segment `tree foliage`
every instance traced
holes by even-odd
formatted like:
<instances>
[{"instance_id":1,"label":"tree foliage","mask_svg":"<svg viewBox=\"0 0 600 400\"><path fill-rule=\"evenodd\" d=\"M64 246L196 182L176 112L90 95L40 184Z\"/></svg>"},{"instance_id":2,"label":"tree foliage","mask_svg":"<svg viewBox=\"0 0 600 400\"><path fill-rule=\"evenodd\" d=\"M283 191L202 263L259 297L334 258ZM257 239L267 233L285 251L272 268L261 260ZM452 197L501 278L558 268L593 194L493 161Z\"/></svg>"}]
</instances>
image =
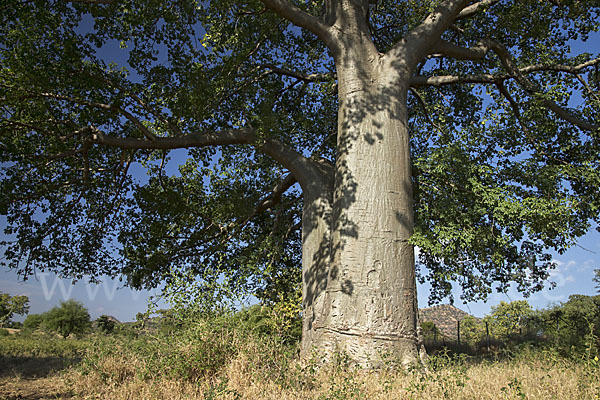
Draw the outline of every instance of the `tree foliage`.
<instances>
[{"instance_id":1,"label":"tree foliage","mask_svg":"<svg viewBox=\"0 0 600 400\"><path fill-rule=\"evenodd\" d=\"M518 300L509 303L502 301L497 306L492 306L490 315L486 316L485 320L489 321L489 324L491 332L494 336L504 339L509 339L514 336L523 334L527 319L532 314L533 310L526 300Z\"/></svg>"},{"instance_id":2,"label":"tree foliage","mask_svg":"<svg viewBox=\"0 0 600 400\"><path fill-rule=\"evenodd\" d=\"M0 7L0 214L7 216L2 265L17 269L24 277L44 269L75 277L123 274L131 287L156 287L174 268L190 271L200 282L221 282L235 294L250 293L275 302L279 291L292 292L300 280L301 233L299 229L303 200L287 169L273 159L271 149L278 145L314 160L336 161L337 82L334 61L325 44L311 31L292 26L280 10L292 5L326 22L328 1L288 1L259 1L135 0L69 1L4 2ZM420 247L420 278L432 283L432 301L449 295L454 280L462 287L464 299L483 299L493 290L505 291L513 281L525 293L540 289L552 265L549 250L564 252L599 219L600 183L598 112L598 55L587 52L571 55L573 42L585 40L598 29L598 2L593 0L529 1L480 1L465 7L413 74L408 102L414 188L415 228L412 243ZM368 22L375 47L383 54L426 18L441 1L379 1L369 1ZM178 161L178 171L166 169Z\"/></svg>"},{"instance_id":3,"label":"tree foliage","mask_svg":"<svg viewBox=\"0 0 600 400\"><path fill-rule=\"evenodd\" d=\"M115 330L116 323L112 317L106 315L102 315L96 320L96 324L101 331L105 333L111 333Z\"/></svg>"},{"instance_id":4,"label":"tree foliage","mask_svg":"<svg viewBox=\"0 0 600 400\"><path fill-rule=\"evenodd\" d=\"M26 318L23 323L23 329L29 332L30 332L34 331L43 327L44 318L44 314L29 314Z\"/></svg>"},{"instance_id":5,"label":"tree foliage","mask_svg":"<svg viewBox=\"0 0 600 400\"><path fill-rule=\"evenodd\" d=\"M538 322L541 322L541 327L546 335L550 338L554 339L557 344L568 350L572 346L581 349L591 343L596 346L600 345L598 338L600 335L600 296L571 295L567 301L556 306L542 311L538 316ZM590 337L590 334L594 335L595 339Z\"/></svg>"},{"instance_id":6,"label":"tree foliage","mask_svg":"<svg viewBox=\"0 0 600 400\"><path fill-rule=\"evenodd\" d=\"M43 315L43 326L47 329L56 332L65 338L72 334L80 335L88 331L91 326L90 316L86 308L80 302L73 300L68 300L64 302L61 302L60 306L51 309Z\"/></svg>"},{"instance_id":7,"label":"tree foliage","mask_svg":"<svg viewBox=\"0 0 600 400\"><path fill-rule=\"evenodd\" d=\"M481 321L470 315L468 315L460 321L460 327L461 341L468 344L473 347L474 347L481 342L486 338L485 324L481 323Z\"/></svg>"},{"instance_id":8,"label":"tree foliage","mask_svg":"<svg viewBox=\"0 0 600 400\"><path fill-rule=\"evenodd\" d=\"M4 325L10 321L15 314L20 315L24 315L28 313L29 309L29 299L26 295L16 296L11 296L7 293L0 292L0 327L4 327Z\"/></svg>"}]
</instances>

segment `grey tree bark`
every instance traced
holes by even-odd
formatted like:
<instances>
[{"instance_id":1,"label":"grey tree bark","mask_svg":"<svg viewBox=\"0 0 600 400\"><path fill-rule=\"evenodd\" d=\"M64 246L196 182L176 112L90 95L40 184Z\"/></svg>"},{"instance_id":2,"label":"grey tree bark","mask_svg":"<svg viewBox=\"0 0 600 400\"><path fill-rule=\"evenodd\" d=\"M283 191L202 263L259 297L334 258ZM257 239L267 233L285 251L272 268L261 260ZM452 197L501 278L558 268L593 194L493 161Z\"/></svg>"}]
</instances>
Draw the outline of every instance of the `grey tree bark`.
<instances>
[{"instance_id":1,"label":"grey tree bark","mask_svg":"<svg viewBox=\"0 0 600 400\"><path fill-rule=\"evenodd\" d=\"M446 1L416 29L387 54L380 54L371 41L367 21L369 1L340 0L326 2L324 21L317 20L283 1L263 1L266 5L296 24L312 31L328 45L334 57L337 71L339 105L337 155L333 189L329 176L310 189L303 187L306 202L303 217L303 281L304 315L302 353L307 356L313 348L327 356L339 351L345 352L353 362L366 367L378 366L389 355L405 365L417 363L419 359L419 341L417 331L417 305L414 251L409 241L414 227L409 133L408 129L407 94L414 69L468 1Z\"/></svg>"}]
</instances>

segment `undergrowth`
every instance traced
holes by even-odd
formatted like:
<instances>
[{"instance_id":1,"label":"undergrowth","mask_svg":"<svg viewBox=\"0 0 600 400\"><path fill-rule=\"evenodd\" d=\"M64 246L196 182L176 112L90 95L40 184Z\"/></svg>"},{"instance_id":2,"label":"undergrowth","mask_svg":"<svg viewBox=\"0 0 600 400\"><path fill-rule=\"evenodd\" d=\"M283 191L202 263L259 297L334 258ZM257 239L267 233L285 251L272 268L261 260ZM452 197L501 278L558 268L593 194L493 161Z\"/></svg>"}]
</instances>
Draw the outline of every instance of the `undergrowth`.
<instances>
[{"instance_id":1,"label":"undergrowth","mask_svg":"<svg viewBox=\"0 0 600 400\"><path fill-rule=\"evenodd\" d=\"M304 399L330 400L355 399L550 399L600 399L600 364L598 360L597 338L591 329L586 341L586 347L574 349L569 355L562 349L525 343L482 356L456 352L449 349L442 349L431 354L426 368L403 369L398 367L391 357L384 367L376 371L362 370L352 365L348 356L342 352L325 364L323 355L316 351L308 359L300 360L298 340L290 340L290 334L279 335L259 308L249 312L219 315L190 319L178 325L176 329L158 329L109 335L98 334L82 339L65 339L53 337L0 337L0 353L3 357L12 356L43 357L49 355L65 357L81 357L81 361L56 378L68 384L79 398L144 399Z\"/></svg>"}]
</instances>

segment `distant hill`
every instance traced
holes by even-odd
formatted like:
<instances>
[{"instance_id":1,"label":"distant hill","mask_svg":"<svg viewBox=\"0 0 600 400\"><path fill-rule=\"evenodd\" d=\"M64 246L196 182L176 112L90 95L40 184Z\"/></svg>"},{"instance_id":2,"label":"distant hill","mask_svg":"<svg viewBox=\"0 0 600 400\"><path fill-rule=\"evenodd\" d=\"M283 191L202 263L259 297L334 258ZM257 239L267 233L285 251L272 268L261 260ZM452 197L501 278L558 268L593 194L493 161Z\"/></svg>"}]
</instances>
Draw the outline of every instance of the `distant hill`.
<instances>
[{"instance_id":1,"label":"distant hill","mask_svg":"<svg viewBox=\"0 0 600 400\"><path fill-rule=\"evenodd\" d=\"M445 337L456 340L457 336L457 322L463 319L470 314L457 308L452 305L440 305L436 306L425 308L419 310L419 318L420 322L433 322ZM480 318L474 317L478 320Z\"/></svg>"}]
</instances>

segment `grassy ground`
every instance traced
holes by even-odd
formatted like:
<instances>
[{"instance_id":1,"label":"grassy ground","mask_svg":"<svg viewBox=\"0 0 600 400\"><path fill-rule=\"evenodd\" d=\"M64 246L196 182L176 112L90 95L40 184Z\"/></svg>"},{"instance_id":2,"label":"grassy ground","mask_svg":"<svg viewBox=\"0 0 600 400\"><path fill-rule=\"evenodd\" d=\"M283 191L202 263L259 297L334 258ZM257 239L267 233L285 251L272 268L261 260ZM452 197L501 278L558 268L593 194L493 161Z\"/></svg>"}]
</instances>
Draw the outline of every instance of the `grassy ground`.
<instances>
[{"instance_id":1,"label":"grassy ground","mask_svg":"<svg viewBox=\"0 0 600 400\"><path fill-rule=\"evenodd\" d=\"M63 339L51 336L24 337L13 336L0 338L0 399L45 399L68 398L101 399L315 399L324 400L347 399L600 399L600 366L595 357L583 351L568 356L560 355L556 351L523 347L515 351L498 353L484 357L472 357L441 352L431 357L428 372L397 370L390 361L389 370L363 371L350 367L343 354L334 363L322 365L318 354L302 364L297 358L297 344L283 342L272 336L255 334L213 321L176 332L147 335L138 338L118 335L93 335L84 339Z\"/></svg>"}]
</instances>

